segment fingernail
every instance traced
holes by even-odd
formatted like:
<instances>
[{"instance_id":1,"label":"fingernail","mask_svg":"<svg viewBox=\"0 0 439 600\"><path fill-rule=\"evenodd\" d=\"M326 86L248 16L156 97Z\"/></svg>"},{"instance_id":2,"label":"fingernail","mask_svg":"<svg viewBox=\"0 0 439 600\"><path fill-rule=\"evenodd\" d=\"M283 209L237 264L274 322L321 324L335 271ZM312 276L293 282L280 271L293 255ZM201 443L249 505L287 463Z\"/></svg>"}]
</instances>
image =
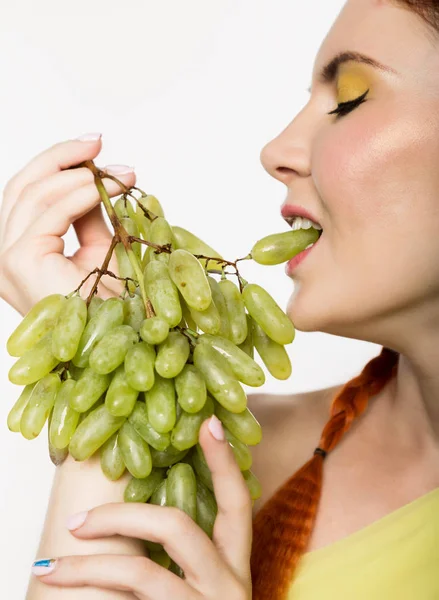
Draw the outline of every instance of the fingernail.
<instances>
[{"instance_id":1,"label":"fingernail","mask_svg":"<svg viewBox=\"0 0 439 600\"><path fill-rule=\"evenodd\" d=\"M214 415L212 415L208 425L209 429L211 432L214 438L218 440L224 440L225 438L224 432L221 421Z\"/></svg>"},{"instance_id":2,"label":"fingernail","mask_svg":"<svg viewBox=\"0 0 439 600\"><path fill-rule=\"evenodd\" d=\"M88 512L89 511L85 511L72 515L67 518L66 525L69 530L74 530L78 528L85 522Z\"/></svg>"},{"instance_id":3,"label":"fingernail","mask_svg":"<svg viewBox=\"0 0 439 600\"><path fill-rule=\"evenodd\" d=\"M125 165L109 165L102 168L106 171L110 174L117 175L122 175L134 172L134 167L132 167Z\"/></svg>"},{"instance_id":4,"label":"fingernail","mask_svg":"<svg viewBox=\"0 0 439 600\"><path fill-rule=\"evenodd\" d=\"M39 559L34 562L32 566L32 574L39 576L45 575L51 572L55 569L56 565L56 559Z\"/></svg>"},{"instance_id":5,"label":"fingernail","mask_svg":"<svg viewBox=\"0 0 439 600\"><path fill-rule=\"evenodd\" d=\"M102 138L102 134L98 132L94 132L92 133L87 133L82 135L77 138L76 139L80 141L96 141Z\"/></svg>"}]
</instances>

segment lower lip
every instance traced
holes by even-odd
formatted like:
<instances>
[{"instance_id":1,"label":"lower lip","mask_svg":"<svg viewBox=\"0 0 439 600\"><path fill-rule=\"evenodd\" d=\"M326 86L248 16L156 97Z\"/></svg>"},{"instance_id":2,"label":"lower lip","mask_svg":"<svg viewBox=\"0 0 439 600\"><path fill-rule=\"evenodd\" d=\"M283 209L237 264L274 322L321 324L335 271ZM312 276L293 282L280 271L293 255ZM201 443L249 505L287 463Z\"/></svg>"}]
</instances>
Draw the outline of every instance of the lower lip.
<instances>
[{"instance_id":1,"label":"lower lip","mask_svg":"<svg viewBox=\"0 0 439 600\"><path fill-rule=\"evenodd\" d=\"M291 275L295 269L309 254L316 246L319 242L322 236L320 236L318 240L314 244L311 248L306 249L295 256L289 261L286 264L285 271L287 275Z\"/></svg>"}]
</instances>

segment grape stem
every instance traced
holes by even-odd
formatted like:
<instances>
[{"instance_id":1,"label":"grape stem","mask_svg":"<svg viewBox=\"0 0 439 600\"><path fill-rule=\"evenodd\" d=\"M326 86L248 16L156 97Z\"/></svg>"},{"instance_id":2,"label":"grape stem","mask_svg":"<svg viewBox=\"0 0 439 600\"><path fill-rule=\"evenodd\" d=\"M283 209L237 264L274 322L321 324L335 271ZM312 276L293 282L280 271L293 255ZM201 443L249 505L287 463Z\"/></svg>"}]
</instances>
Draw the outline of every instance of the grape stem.
<instances>
[{"instance_id":1,"label":"grape stem","mask_svg":"<svg viewBox=\"0 0 439 600\"><path fill-rule=\"evenodd\" d=\"M126 283L126 289L128 292L128 282L130 281L134 283L138 288L138 282L132 278L128 277L123 278L118 276L111 271L101 268L96 268L88 274L81 282L80 285L68 296L70 297L79 291L80 289L92 274L97 273L101 274L95 283L97 289L97 284L99 280L103 275L107 275L118 280L125 281ZM92 298L92 293L87 300L87 306Z\"/></svg>"},{"instance_id":2,"label":"grape stem","mask_svg":"<svg viewBox=\"0 0 439 600\"><path fill-rule=\"evenodd\" d=\"M91 271L99 273L87 300L87 306L97 290L97 286L103 274L111 274L107 270L114 249L119 241L123 244L136 275L145 306L147 319L155 315L153 307L146 293L142 269L132 248L132 243L135 242L155 248L156 255L163 252L172 253L171 244L159 245L138 237L129 235L121 223L116 213L103 183L103 179L107 178L117 183L121 187L125 202L128 195L134 199L148 219L152 221L156 219L156 215L144 207L125 184L115 177L96 167L91 159L69 168L87 167L92 171L97 189L113 227L115 234L101 269ZM223 279L225 276L224 267L232 266L236 273L226 273L237 276L241 294L247 282L241 276L237 265L240 261L252 259L251 252L244 257L231 261L214 257L210 257L200 254L193 254L197 259L206 259L205 272L219 273L215 270L208 271L209 260L218 263L222 263L223 267L220 272ZM142 189L132 185L132 189L141 193L142 197L148 196ZM119 278L127 280L131 278Z\"/></svg>"},{"instance_id":3,"label":"grape stem","mask_svg":"<svg viewBox=\"0 0 439 600\"><path fill-rule=\"evenodd\" d=\"M130 193L128 188L121 182L112 176L97 168L92 160L86 160L78 166L84 166L90 169L94 176L94 180L103 204L113 227L115 233L111 245L104 262L103 270L106 270L117 243L121 242L124 247L135 273L144 303L147 319L155 315L146 293L142 269L133 250L130 240L130 236L121 223L115 211L103 182L103 178L108 178L117 182L122 188L125 193ZM89 297L91 298L96 291L98 283L103 273L99 273Z\"/></svg>"}]
</instances>

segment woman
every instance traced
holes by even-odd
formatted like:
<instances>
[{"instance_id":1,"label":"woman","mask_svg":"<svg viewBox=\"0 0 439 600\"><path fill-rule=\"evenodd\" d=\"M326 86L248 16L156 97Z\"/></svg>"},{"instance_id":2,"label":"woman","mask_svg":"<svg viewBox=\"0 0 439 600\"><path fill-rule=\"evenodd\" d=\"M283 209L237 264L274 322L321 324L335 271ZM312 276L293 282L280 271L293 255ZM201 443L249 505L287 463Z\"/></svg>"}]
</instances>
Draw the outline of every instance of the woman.
<instances>
[{"instance_id":1,"label":"woman","mask_svg":"<svg viewBox=\"0 0 439 600\"><path fill-rule=\"evenodd\" d=\"M261 157L265 169L289 188L286 205L301 204L323 228L322 239L294 270L295 292L288 305L288 314L300 331L319 331L383 344L383 352L367 364L362 373L343 386L290 397L274 413L268 397L253 395L248 402L264 429L264 441L254 449L254 468L267 495L254 507L252 536L251 503L229 445L210 436L207 420L200 431L200 441L212 472L219 509L212 543L195 524L171 508L121 504L125 480L106 482L96 458L79 464L69 458L57 470L38 555L59 559L39 568L30 583L27 600L77 599L118 600L124 598L198 600L345 599L432 600L439 597L439 412L435 328L439 275L438 263L439 65L439 5L434 1L348 0L323 42L315 61L310 101L282 133L263 149ZM66 141L40 154L11 180L6 188L1 218L1 296L23 314L42 297L54 292L69 292L102 257L110 241L90 172L85 169L61 170L99 155L101 141ZM183 581L144 557L137 537L161 542L187 574ZM72 222L82 248L70 260L63 256L62 236ZM105 298L120 291L108 277L100 293ZM349 54L334 62L334 56L346 51L358 51L380 63ZM135 184L135 175L118 171L126 186ZM95 505L87 514L71 516L66 528L65 517ZM118 195L118 187L107 181L109 194Z\"/></svg>"}]
</instances>

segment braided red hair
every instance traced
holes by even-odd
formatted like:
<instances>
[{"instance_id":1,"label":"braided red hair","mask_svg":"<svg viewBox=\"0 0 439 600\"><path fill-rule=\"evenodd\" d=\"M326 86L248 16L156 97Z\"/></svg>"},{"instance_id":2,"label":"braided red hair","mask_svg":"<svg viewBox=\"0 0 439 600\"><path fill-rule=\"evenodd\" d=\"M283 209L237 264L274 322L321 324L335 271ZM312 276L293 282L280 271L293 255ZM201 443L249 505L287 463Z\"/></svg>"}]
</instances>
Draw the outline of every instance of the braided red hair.
<instances>
[{"instance_id":1,"label":"braided red hair","mask_svg":"<svg viewBox=\"0 0 439 600\"><path fill-rule=\"evenodd\" d=\"M253 588L253 600L284 600L292 582L294 573L300 558L306 550L313 528L321 494L323 457L321 453L316 454L283 484L255 515L253 522L253 540L251 560L251 568ZM396 373L399 354L391 349L383 347L382 351L365 366L361 374L346 383L334 399L330 411L330 419L324 428L318 446L327 452L334 448L355 419L365 411L370 397L378 394L385 385Z\"/></svg>"}]
</instances>

